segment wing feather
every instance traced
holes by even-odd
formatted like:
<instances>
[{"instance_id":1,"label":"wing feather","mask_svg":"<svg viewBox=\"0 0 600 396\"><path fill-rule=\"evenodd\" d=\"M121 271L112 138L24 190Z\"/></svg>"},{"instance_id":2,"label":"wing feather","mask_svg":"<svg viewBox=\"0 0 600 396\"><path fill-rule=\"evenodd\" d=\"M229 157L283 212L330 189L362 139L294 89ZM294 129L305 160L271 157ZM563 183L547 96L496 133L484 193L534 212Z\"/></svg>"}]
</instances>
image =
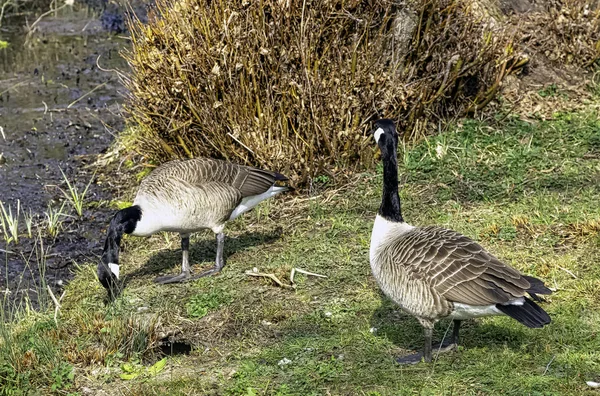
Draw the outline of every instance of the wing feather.
<instances>
[{"instance_id":1,"label":"wing feather","mask_svg":"<svg viewBox=\"0 0 600 396\"><path fill-rule=\"evenodd\" d=\"M141 182L140 189L146 193L150 193L161 190L162 185L166 183L170 184L181 183L181 185L202 186L208 183L219 183L237 189L243 198L264 193L278 181L286 181L286 177L278 173L210 158L194 158L196 159L170 161L158 167Z\"/></svg>"},{"instance_id":2,"label":"wing feather","mask_svg":"<svg viewBox=\"0 0 600 396\"><path fill-rule=\"evenodd\" d=\"M415 229L402 237L394 250L395 261L404 267L413 279L423 280L428 283L430 287L449 301L473 305L487 305L501 303L524 296L530 286L530 282L516 270L503 263L484 249L481 245L467 237L454 231L432 226Z\"/></svg>"}]
</instances>

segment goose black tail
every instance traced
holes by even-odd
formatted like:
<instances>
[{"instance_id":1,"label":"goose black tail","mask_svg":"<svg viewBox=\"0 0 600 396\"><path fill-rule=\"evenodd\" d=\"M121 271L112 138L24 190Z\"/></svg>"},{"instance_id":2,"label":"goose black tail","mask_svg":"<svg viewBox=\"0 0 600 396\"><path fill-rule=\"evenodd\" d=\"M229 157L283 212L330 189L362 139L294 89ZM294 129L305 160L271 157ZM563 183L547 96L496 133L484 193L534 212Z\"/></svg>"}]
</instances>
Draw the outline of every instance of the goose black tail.
<instances>
[{"instance_id":1,"label":"goose black tail","mask_svg":"<svg viewBox=\"0 0 600 396\"><path fill-rule=\"evenodd\" d=\"M523 305L517 305L509 304L511 305L496 304L496 308L505 314L517 320L517 321L530 328L540 328L550 323L552 318L538 305L530 299L525 297Z\"/></svg>"},{"instance_id":2,"label":"goose black tail","mask_svg":"<svg viewBox=\"0 0 600 396\"><path fill-rule=\"evenodd\" d=\"M530 288L526 291L529 293L533 293L537 294L548 295L552 293L552 292L549 288L544 285L543 281L534 277L523 275L523 276L530 284Z\"/></svg>"},{"instance_id":3,"label":"goose black tail","mask_svg":"<svg viewBox=\"0 0 600 396\"><path fill-rule=\"evenodd\" d=\"M287 188L286 192L292 192L296 190L292 187L288 185L282 185L279 183L289 181L289 178L282 174L273 171L273 175L275 179L275 185L279 187L285 187Z\"/></svg>"},{"instance_id":4,"label":"goose black tail","mask_svg":"<svg viewBox=\"0 0 600 396\"><path fill-rule=\"evenodd\" d=\"M273 172L273 175L275 179L275 181L288 181L289 179L289 178L282 174L275 172Z\"/></svg>"},{"instance_id":5,"label":"goose black tail","mask_svg":"<svg viewBox=\"0 0 600 396\"><path fill-rule=\"evenodd\" d=\"M534 277L523 275L523 276L530 284L530 288L526 290L530 295L534 301L540 302L545 300L537 296L537 294L545 295L549 295L553 292L544 285L543 281Z\"/></svg>"}]
</instances>

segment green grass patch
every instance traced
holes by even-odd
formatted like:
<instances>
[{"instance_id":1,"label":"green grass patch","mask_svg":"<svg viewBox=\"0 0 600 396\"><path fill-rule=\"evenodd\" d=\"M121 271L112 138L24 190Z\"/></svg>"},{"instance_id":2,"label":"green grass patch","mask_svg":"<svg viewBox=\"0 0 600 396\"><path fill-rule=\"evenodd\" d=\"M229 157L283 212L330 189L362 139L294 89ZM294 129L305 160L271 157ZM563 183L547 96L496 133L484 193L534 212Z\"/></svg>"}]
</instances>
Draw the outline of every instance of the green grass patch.
<instances>
[{"instance_id":1,"label":"green grass patch","mask_svg":"<svg viewBox=\"0 0 600 396\"><path fill-rule=\"evenodd\" d=\"M541 278L556 291L543 305L553 318L552 325L533 331L508 318L488 318L464 322L459 351L440 357L433 365L398 366L393 359L422 347L421 325L382 296L370 272L368 253L372 223L380 201L382 172L361 175L337 192L324 190L320 196L270 200L228 226L225 247L227 265L220 275L183 284L164 286L151 282L155 277L180 270L179 236L164 233L146 239L127 237L123 240L122 277L128 286L114 304L105 305L105 292L96 279L94 265L83 265L69 286L56 324L50 315L30 313L17 323L6 323L0 342L0 384L14 388L27 383L50 392L54 384L63 394L86 388L114 394L339 395L470 394L545 395L595 394L584 382L600 380L600 267L597 262L600 255L600 120L593 113L563 114L552 121L530 123L510 118L500 124L471 121L399 153L404 217L414 225L436 224L452 228L479 241L495 255L521 271ZM193 235L189 257L194 273L214 265L216 244L212 232ZM278 288L270 279L246 276L245 271L254 269L273 274L286 284L293 267L328 276L320 278L296 274L296 290ZM162 360L161 342L191 344L190 355L171 355L153 371L148 371ZM436 327L433 338L440 340L449 329L450 321L441 321ZM31 349L37 358L27 363L24 358Z\"/></svg>"},{"instance_id":2,"label":"green grass patch","mask_svg":"<svg viewBox=\"0 0 600 396\"><path fill-rule=\"evenodd\" d=\"M231 302L231 298L226 290L222 289L213 289L207 292L196 294L189 299L186 305L188 316L191 318L199 319L207 315L210 311L214 311L220 307Z\"/></svg>"}]
</instances>

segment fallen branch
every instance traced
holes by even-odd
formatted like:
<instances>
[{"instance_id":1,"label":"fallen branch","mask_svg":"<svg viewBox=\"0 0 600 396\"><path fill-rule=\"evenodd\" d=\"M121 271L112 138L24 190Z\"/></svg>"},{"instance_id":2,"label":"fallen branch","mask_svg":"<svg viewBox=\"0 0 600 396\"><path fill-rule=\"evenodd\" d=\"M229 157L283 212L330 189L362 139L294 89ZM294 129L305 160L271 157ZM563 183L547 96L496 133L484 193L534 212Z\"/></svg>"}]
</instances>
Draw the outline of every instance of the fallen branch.
<instances>
[{"instance_id":1,"label":"fallen branch","mask_svg":"<svg viewBox=\"0 0 600 396\"><path fill-rule=\"evenodd\" d=\"M255 271L246 271L245 274L251 276L260 277L264 277L269 278L279 285L281 288L295 289L295 285L290 286L286 284L281 281L273 274L262 273Z\"/></svg>"},{"instance_id":2,"label":"fallen branch","mask_svg":"<svg viewBox=\"0 0 600 396\"><path fill-rule=\"evenodd\" d=\"M255 268L252 270L246 271L245 274L249 276L264 277L268 278L272 280L281 287L291 289L296 289L296 285L294 279L296 273L300 273L304 274L308 276L312 276L324 278L327 278L327 276L319 274L309 272L298 268L292 268L290 275L290 285L284 283L280 280L274 274L268 273L261 273Z\"/></svg>"}]
</instances>

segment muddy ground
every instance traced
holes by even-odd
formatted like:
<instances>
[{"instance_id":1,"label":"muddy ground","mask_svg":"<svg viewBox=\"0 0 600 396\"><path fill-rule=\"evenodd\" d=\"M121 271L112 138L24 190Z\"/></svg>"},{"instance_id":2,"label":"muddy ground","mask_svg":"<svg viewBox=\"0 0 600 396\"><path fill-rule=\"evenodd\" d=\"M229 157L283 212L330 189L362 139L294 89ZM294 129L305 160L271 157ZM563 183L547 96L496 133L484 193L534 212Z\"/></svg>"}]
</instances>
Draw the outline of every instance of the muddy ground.
<instances>
[{"instance_id":1,"label":"muddy ground","mask_svg":"<svg viewBox=\"0 0 600 396\"><path fill-rule=\"evenodd\" d=\"M23 26L23 19L5 20L0 31L0 40L7 42L9 47L0 50L0 142L0 201L12 207L13 213L19 200L21 209L34 214L34 234L42 235L29 238L22 216L20 222L20 238L17 244L7 243L0 230L0 287L14 299L26 292L35 303L41 276L57 291L73 273L73 263L81 264L97 261L102 248L102 235L110 216L115 210L107 205L118 193L117 172L106 173L106 169L94 176L98 155L108 151L116 133L124 127L121 105L124 92L115 69L126 70L128 65L118 52L128 46L128 38L110 31L112 25L106 23L106 12L85 7L60 13L58 18L50 16L38 23L36 32L28 37ZM65 199L60 189L67 190L60 169L82 190L93 177L86 199L87 205L82 218L63 216L63 226L56 239L48 236L45 217L49 205L58 211ZM38 266L42 256L36 253L40 246L42 241L45 259L45 274ZM76 215L68 202L62 210L70 216Z\"/></svg>"}]
</instances>

